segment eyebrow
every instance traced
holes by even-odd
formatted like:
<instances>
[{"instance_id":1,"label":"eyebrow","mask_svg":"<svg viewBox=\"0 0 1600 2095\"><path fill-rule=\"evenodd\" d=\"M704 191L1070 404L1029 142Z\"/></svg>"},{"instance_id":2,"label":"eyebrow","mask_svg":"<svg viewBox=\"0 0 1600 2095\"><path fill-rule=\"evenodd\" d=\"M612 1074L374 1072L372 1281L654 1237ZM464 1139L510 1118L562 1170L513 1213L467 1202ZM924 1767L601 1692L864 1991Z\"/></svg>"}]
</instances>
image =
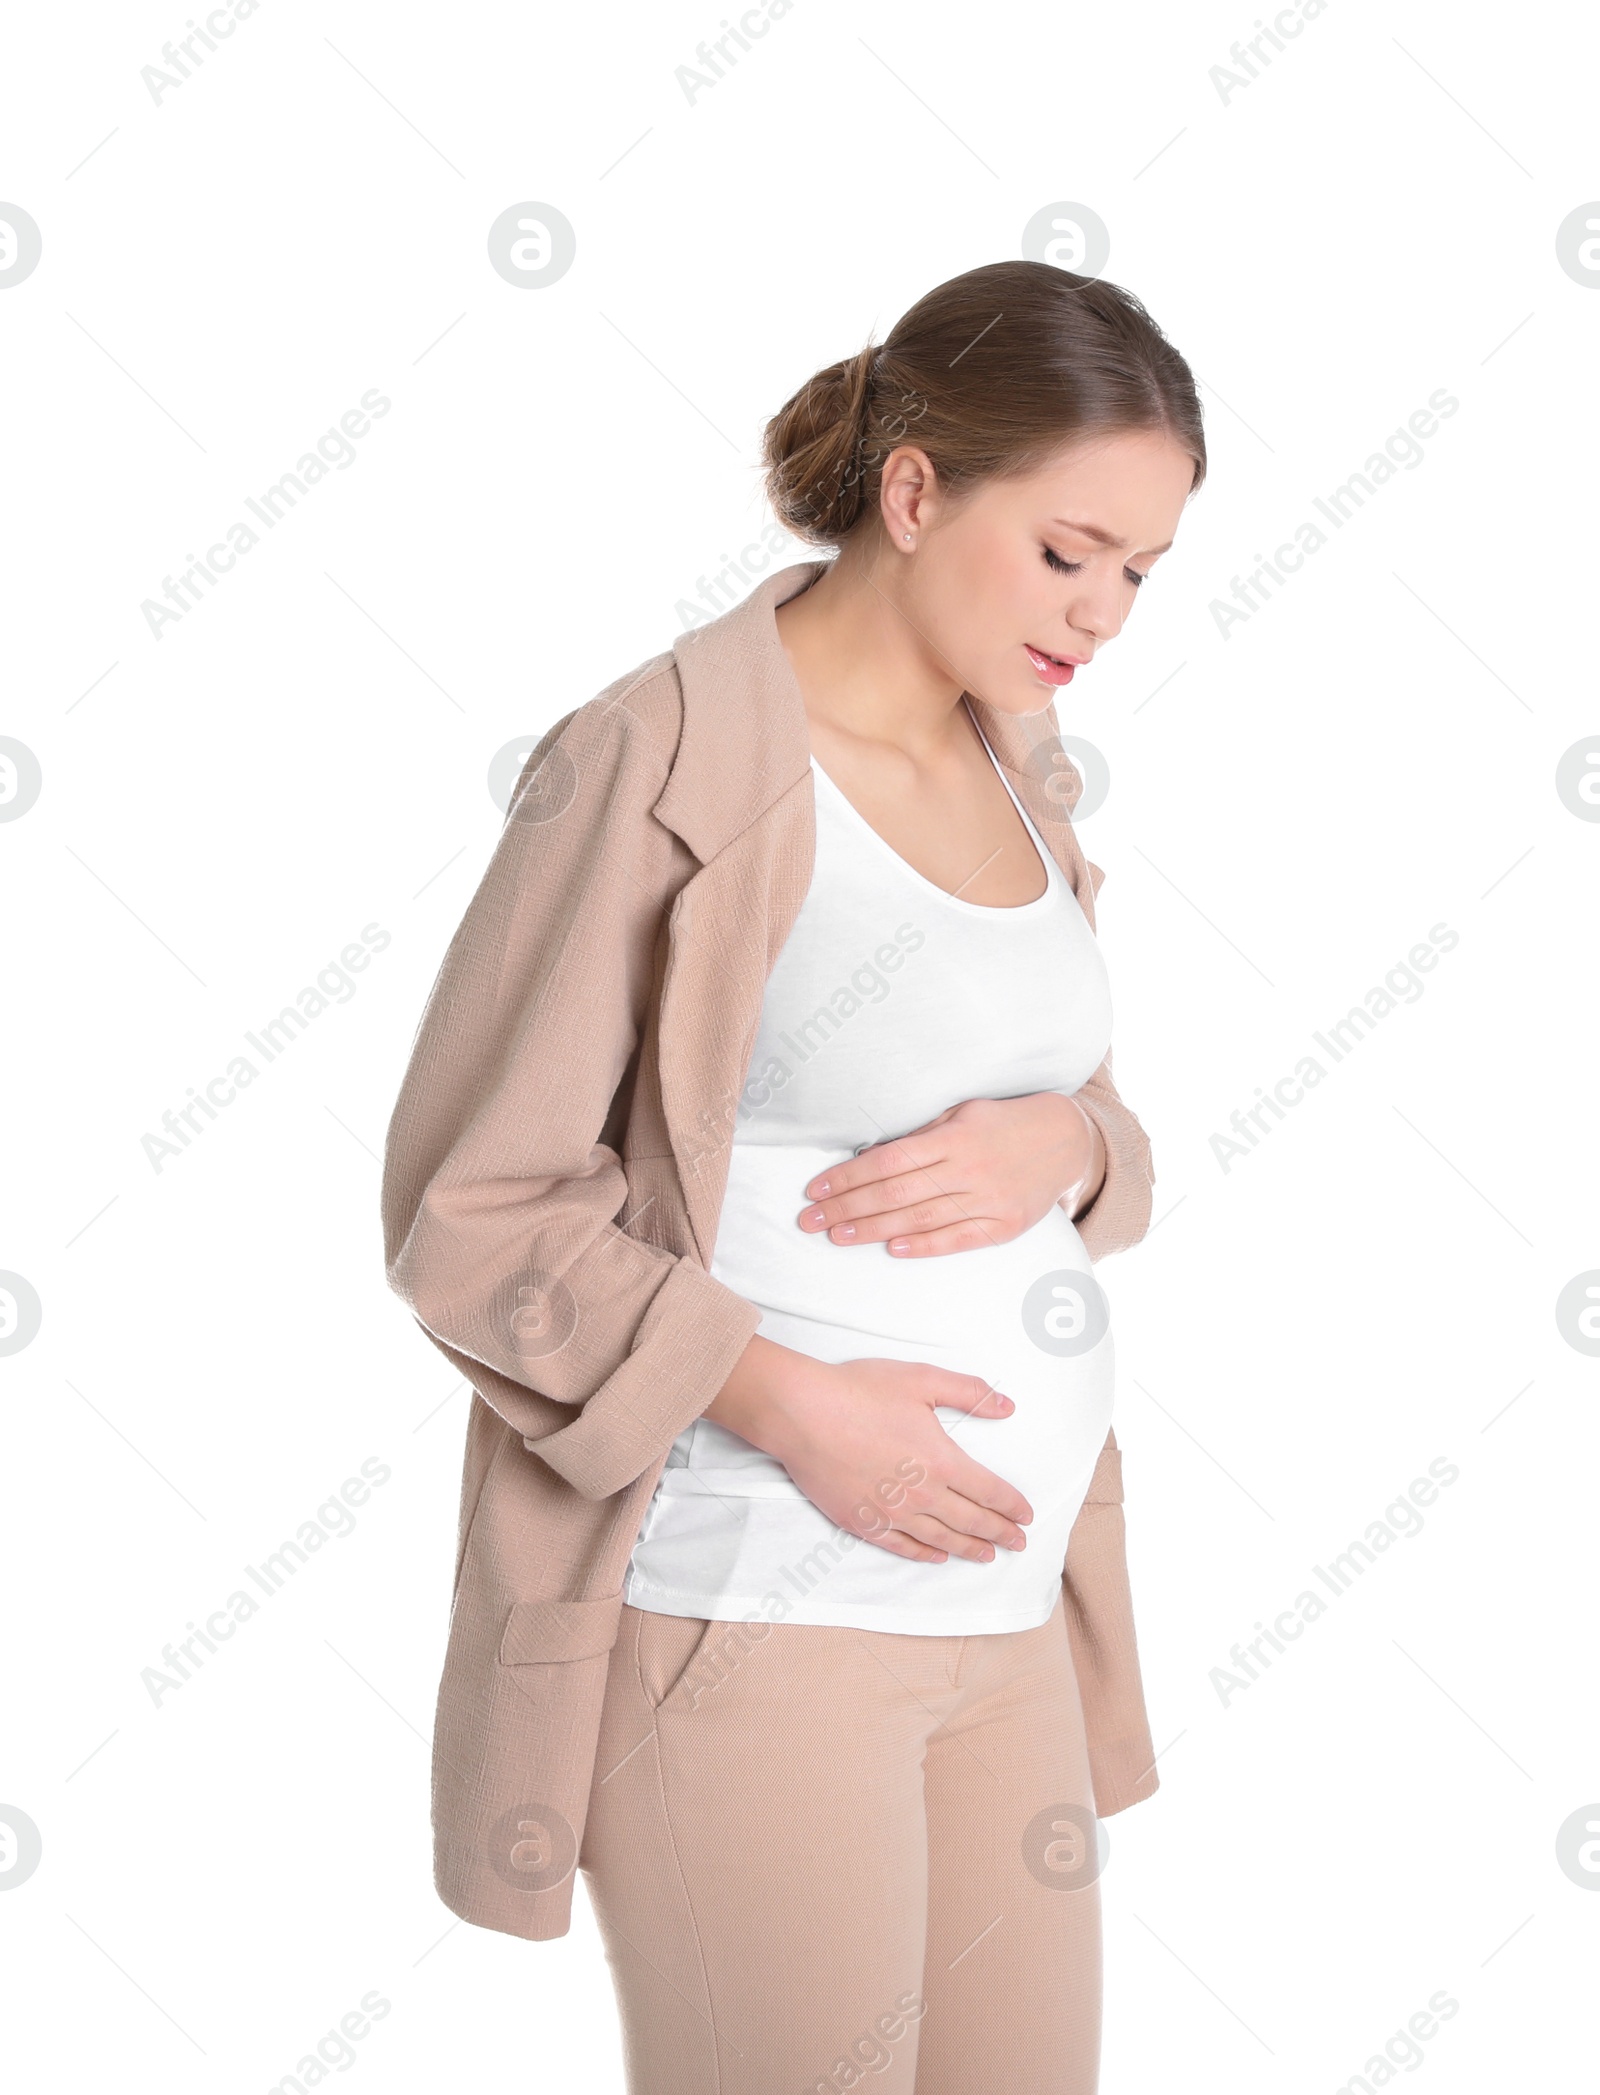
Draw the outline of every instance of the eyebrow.
<instances>
[{"instance_id":1,"label":"eyebrow","mask_svg":"<svg viewBox=\"0 0 1600 2095\"><path fill-rule=\"evenodd\" d=\"M1052 519L1048 521L1077 532L1106 547L1125 551L1127 542L1118 538L1094 524L1066 519ZM1148 550L1154 555L1171 549L1172 540L1161 546Z\"/></svg>"}]
</instances>

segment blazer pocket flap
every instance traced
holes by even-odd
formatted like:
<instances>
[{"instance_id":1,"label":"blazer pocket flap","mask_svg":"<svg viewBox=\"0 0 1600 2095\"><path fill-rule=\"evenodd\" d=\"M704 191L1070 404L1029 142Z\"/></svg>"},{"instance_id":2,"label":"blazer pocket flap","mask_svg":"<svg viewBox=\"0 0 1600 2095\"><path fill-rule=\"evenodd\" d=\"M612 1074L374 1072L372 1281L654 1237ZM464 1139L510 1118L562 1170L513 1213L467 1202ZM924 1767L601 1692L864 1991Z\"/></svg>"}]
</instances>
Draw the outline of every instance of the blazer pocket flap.
<instances>
[{"instance_id":1,"label":"blazer pocket flap","mask_svg":"<svg viewBox=\"0 0 1600 2095\"><path fill-rule=\"evenodd\" d=\"M1100 1453L1085 1496L1085 1503L1121 1503L1124 1498L1120 1449L1113 1446L1104 1446Z\"/></svg>"},{"instance_id":2,"label":"blazer pocket flap","mask_svg":"<svg viewBox=\"0 0 1600 2095\"><path fill-rule=\"evenodd\" d=\"M512 1664L565 1662L601 1655L612 1649L618 1634L623 1596L620 1592L600 1599L576 1601L535 1600L514 1603L510 1609L498 1653L500 1664Z\"/></svg>"}]
</instances>

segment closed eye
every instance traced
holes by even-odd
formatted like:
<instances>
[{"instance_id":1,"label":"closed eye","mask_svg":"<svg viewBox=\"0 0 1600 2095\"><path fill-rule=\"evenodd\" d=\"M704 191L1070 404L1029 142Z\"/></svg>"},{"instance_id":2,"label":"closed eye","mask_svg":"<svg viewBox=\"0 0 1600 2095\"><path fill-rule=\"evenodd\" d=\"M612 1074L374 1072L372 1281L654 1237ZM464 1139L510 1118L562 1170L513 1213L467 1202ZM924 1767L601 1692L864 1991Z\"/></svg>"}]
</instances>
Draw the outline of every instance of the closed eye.
<instances>
[{"instance_id":1,"label":"closed eye","mask_svg":"<svg viewBox=\"0 0 1600 2095\"><path fill-rule=\"evenodd\" d=\"M1047 545L1042 548L1045 561L1056 573L1075 574L1082 571L1084 563L1066 561ZM1146 574L1125 567L1124 575L1136 588L1142 585L1148 578Z\"/></svg>"}]
</instances>

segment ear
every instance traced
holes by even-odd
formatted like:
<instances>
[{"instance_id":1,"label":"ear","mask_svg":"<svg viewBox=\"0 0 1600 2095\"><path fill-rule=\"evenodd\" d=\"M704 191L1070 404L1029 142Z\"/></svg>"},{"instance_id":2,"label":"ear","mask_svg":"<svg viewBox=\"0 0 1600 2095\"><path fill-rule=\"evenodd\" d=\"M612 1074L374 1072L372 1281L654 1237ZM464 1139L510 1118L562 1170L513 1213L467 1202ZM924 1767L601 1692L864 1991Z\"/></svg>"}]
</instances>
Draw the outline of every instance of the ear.
<instances>
[{"instance_id":1,"label":"ear","mask_svg":"<svg viewBox=\"0 0 1600 2095\"><path fill-rule=\"evenodd\" d=\"M936 468L927 453L912 443L891 443L884 453L879 503L882 522L896 544L902 544L901 533L907 530L919 535L935 521L939 504L939 486Z\"/></svg>"}]
</instances>

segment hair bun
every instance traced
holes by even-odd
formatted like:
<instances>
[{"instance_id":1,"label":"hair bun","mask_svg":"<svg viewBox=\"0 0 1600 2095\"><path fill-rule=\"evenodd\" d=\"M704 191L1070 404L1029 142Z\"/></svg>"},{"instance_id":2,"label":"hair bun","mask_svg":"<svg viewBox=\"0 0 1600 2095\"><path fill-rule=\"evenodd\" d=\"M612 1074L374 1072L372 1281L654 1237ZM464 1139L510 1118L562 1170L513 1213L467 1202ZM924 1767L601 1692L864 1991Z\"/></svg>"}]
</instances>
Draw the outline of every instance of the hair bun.
<instances>
[{"instance_id":1,"label":"hair bun","mask_svg":"<svg viewBox=\"0 0 1600 2095\"><path fill-rule=\"evenodd\" d=\"M863 513L866 476L860 456L870 425L872 387L881 348L870 345L819 372L791 397L765 427L763 449L768 501L778 519L797 539L817 545L837 545Z\"/></svg>"}]
</instances>

